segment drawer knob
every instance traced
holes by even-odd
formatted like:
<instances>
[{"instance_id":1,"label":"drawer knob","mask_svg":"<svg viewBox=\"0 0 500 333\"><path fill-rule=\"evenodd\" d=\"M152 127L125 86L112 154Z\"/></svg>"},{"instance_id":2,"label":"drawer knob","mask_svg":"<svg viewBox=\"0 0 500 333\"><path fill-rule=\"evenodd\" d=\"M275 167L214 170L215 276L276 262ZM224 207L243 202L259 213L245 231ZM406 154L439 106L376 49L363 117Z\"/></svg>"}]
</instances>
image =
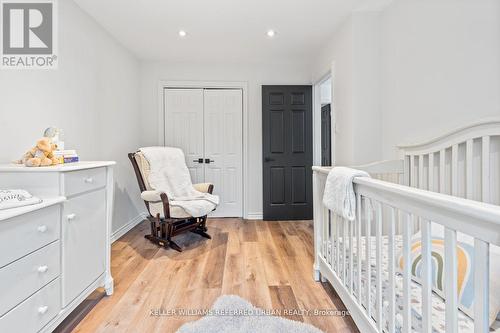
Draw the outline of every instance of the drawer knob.
<instances>
[{"instance_id":1,"label":"drawer knob","mask_svg":"<svg viewBox=\"0 0 500 333\"><path fill-rule=\"evenodd\" d=\"M38 308L38 313L41 314L45 314L47 312L48 308L48 306L42 306Z\"/></svg>"},{"instance_id":2,"label":"drawer knob","mask_svg":"<svg viewBox=\"0 0 500 333\"><path fill-rule=\"evenodd\" d=\"M43 266L39 266L37 270L39 271L37 272L44 273L48 270L48 266L46 265L41 265Z\"/></svg>"},{"instance_id":3,"label":"drawer knob","mask_svg":"<svg viewBox=\"0 0 500 333\"><path fill-rule=\"evenodd\" d=\"M37 231L41 232L42 233L46 232L47 231L47 227L46 225L42 225L37 227Z\"/></svg>"},{"instance_id":4,"label":"drawer knob","mask_svg":"<svg viewBox=\"0 0 500 333\"><path fill-rule=\"evenodd\" d=\"M94 180L92 177L88 177L84 179L84 182L88 184L92 184Z\"/></svg>"},{"instance_id":5,"label":"drawer knob","mask_svg":"<svg viewBox=\"0 0 500 333\"><path fill-rule=\"evenodd\" d=\"M67 220L70 221L75 219L76 218L76 214L74 213L69 214L67 216Z\"/></svg>"}]
</instances>

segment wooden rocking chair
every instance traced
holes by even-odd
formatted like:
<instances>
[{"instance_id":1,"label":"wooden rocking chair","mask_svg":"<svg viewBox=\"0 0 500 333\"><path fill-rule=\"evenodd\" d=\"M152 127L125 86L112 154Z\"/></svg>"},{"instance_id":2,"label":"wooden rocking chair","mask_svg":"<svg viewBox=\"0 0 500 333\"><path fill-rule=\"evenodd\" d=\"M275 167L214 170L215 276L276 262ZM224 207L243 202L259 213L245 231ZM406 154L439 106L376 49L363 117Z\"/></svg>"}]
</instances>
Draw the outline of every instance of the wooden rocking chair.
<instances>
[{"instance_id":1,"label":"wooden rocking chair","mask_svg":"<svg viewBox=\"0 0 500 333\"><path fill-rule=\"evenodd\" d=\"M153 190L149 185L148 178L150 169L149 163L142 153L139 151L134 153L129 153L128 156L133 166L137 179L141 193L141 197L144 201L149 213L147 218L150 222L151 228L151 234L145 235L145 238L158 245L167 248L171 248L182 253L182 249L171 238L177 235L189 231L200 235L211 240L211 236L206 233L207 229L206 224L207 216L197 217L193 217L186 213L182 208L169 205L169 200L167 194L160 191ZM212 194L213 190L213 184L208 183L192 184L198 191Z\"/></svg>"}]
</instances>

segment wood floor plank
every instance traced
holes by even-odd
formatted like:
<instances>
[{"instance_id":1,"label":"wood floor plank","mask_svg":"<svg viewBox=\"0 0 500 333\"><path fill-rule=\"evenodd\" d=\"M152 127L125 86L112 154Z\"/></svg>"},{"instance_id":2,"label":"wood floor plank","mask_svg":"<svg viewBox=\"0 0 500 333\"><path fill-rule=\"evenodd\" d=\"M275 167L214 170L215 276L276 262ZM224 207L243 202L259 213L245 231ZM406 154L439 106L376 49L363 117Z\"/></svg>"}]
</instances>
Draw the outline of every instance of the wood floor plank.
<instances>
[{"instance_id":1,"label":"wood floor plank","mask_svg":"<svg viewBox=\"0 0 500 333\"><path fill-rule=\"evenodd\" d=\"M252 221L244 220L242 223L242 227L240 231L242 235L242 240L245 242L257 242L258 238L257 237L257 233L255 223L256 222Z\"/></svg>"},{"instance_id":2,"label":"wood floor plank","mask_svg":"<svg viewBox=\"0 0 500 333\"><path fill-rule=\"evenodd\" d=\"M126 293L114 307L107 320L103 321L96 331L97 332L124 332L130 327L135 314L142 309L142 306L153 291L153 288L160 277L163 269L168 269L167 262L161 255L157 255L154 259L161 268L158 271L158 268L150 263L130 286Z\"/></svg>"},{"instance_id":3,"label":"wood floor plank","mask_svg":"<svg viewBox=\"0 0 500 333\"><path fill-rule=\"evenodd\" d=\"M295 252L292 246L289 242L287 235L278 221L268 221L267 224L277 249L279 255L284 256L295 256Z\"/></svg>"},{"instance_id":4,"label":"wood floor plank","mask_svg":"<svg viewBox=\"0 0 500 333\"><path fill-rule=\"evenodd\" d=\"M300 310L299 309L293 290L290 286L270 286L269 289L271 297L273 309L287 310L289 314L283 312L284 317L292 320L304 322L303 316L301 315L299 311L295 312L294 310Z\"/></svg>"},{"instance_id":5,"label":"wood floor plank","mask_svg":"<svg viewBox=\"0 0 500 333\"><path fill-rule=\"evenodd\" d=\"M268 288L262 288L268 285L263 267L262 259L258 245L254 242L247 242L242 244L243 254L243 259L245 263L245 279L243 287L245 298L250 301L254 305L266 309L270 309L272 305L271 299Z\"/></svg>"},{"instance_id":6,"label":"wood floor plank","mask_svg":"<svg viewBox=\"0 0 500 333\"><path fill-rule=\"evenodd\" d=\"M244 260L242 260L242 253L240 237L240 225L239 221L234 219L229 221L225 221L224 226L225 226L224 230L228 232L228 241L226 251L226 257L223 277L222 292L224 294L242 294L242 288L245 277L245 267Z\"/></svg>"},{"instance_id":7,"label":"wood floor plank","mask_svg":"<svg viewBox=\"0 0 500 333\"><path fill-rule=\"evenodd\" d=\"M256 306L266 309L296 309L301 310L324 309L346 309L331 285L314 282L312 278L313 246L313 230L311 221L287 222L265 221L244 221L240 219L228 218L224 219L209 219L207 224L212 240L190 233L177 236L175 240L183 249L182 253L157 247L143 237L149 230L148 222L141 223L112 245L112 272L115 282L115 292L111 297L103 296L103 289L82 309L71 314L66 323L67 327L59 327L57 332L131 332L135 333L150 332L173 333L185 322L196 320L199 316L161 315L152 315L151 310L194 309L208 309L220 295L231 294L242 296ZM326 332L358 332L350 317L324 317L300 315L296 312L285 316L291 319L310 323Z\"/></svg>"},{"instance_id":8,"label":"wood floor plank","mask_svg":"<svg viewBox=\"0 0 500 333\"><path fill-rule=\"evenodd\" d=\"M224 268L226 257L226 252L228 244L228 233L225 232L214 235L212 240L212 244L209 256L206 263L205 267L204 274L207 280L208 288L221 288L222 286L224 272L225 266Z\"/></svg>"},{"instance_id":9,"label":"wood floor plank","mask_svg":"<svg viewBox=\"0 0 500 333\"><path fill-rule=\"evenodd\" d=\"M176 260L168 260L165 265L166 266L161 275L154 285L153 290L142 306L142 311L138 311L133 321L127 331L132 333L139 332L153 332L159 330L164 320L167 320L171 317L157 316L152 316L150 311L162 311L169 308L174 305L177 300L183 296L180 290L186 290L189 283L188 279L180 279L179 277L190 273L196 264L196 261ZM161 254L168 258L168 250L161 250Z\"/></svg>"},{"instance_id":10,"label":"wood floor plank","mask_svg":"<svg viewBox=\"0 0 500 333\"><path fill-rule=\"evenodd\" d=\"M272 286L289 285L288 275L289 276L287 268L285 267L276 252L278 252L271 234L268 227L267 222L261 221L257 221L256 225L259 241L258 243L261 254L263 258L263 264L267 282L269 286Z\"/></svg>"}]
</instances>

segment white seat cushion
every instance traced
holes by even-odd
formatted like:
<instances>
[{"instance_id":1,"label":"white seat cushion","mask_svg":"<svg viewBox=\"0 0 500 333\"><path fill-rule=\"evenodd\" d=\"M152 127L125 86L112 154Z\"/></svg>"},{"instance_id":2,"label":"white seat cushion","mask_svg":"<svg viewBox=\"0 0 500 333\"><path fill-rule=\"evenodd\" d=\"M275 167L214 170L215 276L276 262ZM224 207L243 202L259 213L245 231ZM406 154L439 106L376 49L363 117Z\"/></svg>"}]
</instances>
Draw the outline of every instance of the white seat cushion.
<instances>
[{"instance_id":1,"label":"white seat cushion","mask_svg":"<svg viewBox=\"0 0 500 333\"><path fill-rule=\"evenodd\" d=\"M170 215L171 218L185 218L192 217L180 207L170 205L169 207ZM163 204L162 202L159 202L155 203L149 203L150 211L151 215L155 217L156 217L159 212L160 214L161 219L162 218L166 217L164 215Z\"/></svg>"}]
</instances>

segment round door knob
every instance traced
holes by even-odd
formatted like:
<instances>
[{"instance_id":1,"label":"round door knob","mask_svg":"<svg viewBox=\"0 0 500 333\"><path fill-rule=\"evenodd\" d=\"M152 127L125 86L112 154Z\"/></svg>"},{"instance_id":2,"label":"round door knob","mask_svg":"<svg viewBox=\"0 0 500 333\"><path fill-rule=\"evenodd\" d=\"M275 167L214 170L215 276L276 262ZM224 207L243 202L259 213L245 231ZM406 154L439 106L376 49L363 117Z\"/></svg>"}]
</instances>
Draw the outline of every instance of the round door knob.
<instances>
[{"instance_id":1,"label":"round door knob","mask_svg":"<svg viewBox=\"0 0 500 333\"><path fill-rule=\"evenodd\" d=\"M46 225L42 225L37 227L37 231L43 233L47 231L47 227Z\"/></svg>"},{"instance_id":2,"label":"round door knob","mask_svg":"<svg viewBox=\"0 0 500 333\"><path fill-rule=\"evenodd\" d=\"M41 273L45 273L48 269L48 266L46 265L41 265L43 266L39 266L37 270L37 271Z\"/></svg>"},{"instance_id":3,"label":"round door knob","mask_svg":"<svg viewBox=\"0 0 500 333\"><path fill-rule=\"evenodd\" d=\"M69 214L67 216L67 220L70 221L75 219L76 218L76 214L74 213Z\"/></svg>"},{"instance_id":4,"label":"round door knob","mask_svg":"<svg viewBox=\"0 0 500 333\"><path fill-rule=\"evenodd\" d=\"M42 306L38 308L38 313L41 314L45 314L47 312L48 308L48 306Z\"/></svg>"}]
</instances>

